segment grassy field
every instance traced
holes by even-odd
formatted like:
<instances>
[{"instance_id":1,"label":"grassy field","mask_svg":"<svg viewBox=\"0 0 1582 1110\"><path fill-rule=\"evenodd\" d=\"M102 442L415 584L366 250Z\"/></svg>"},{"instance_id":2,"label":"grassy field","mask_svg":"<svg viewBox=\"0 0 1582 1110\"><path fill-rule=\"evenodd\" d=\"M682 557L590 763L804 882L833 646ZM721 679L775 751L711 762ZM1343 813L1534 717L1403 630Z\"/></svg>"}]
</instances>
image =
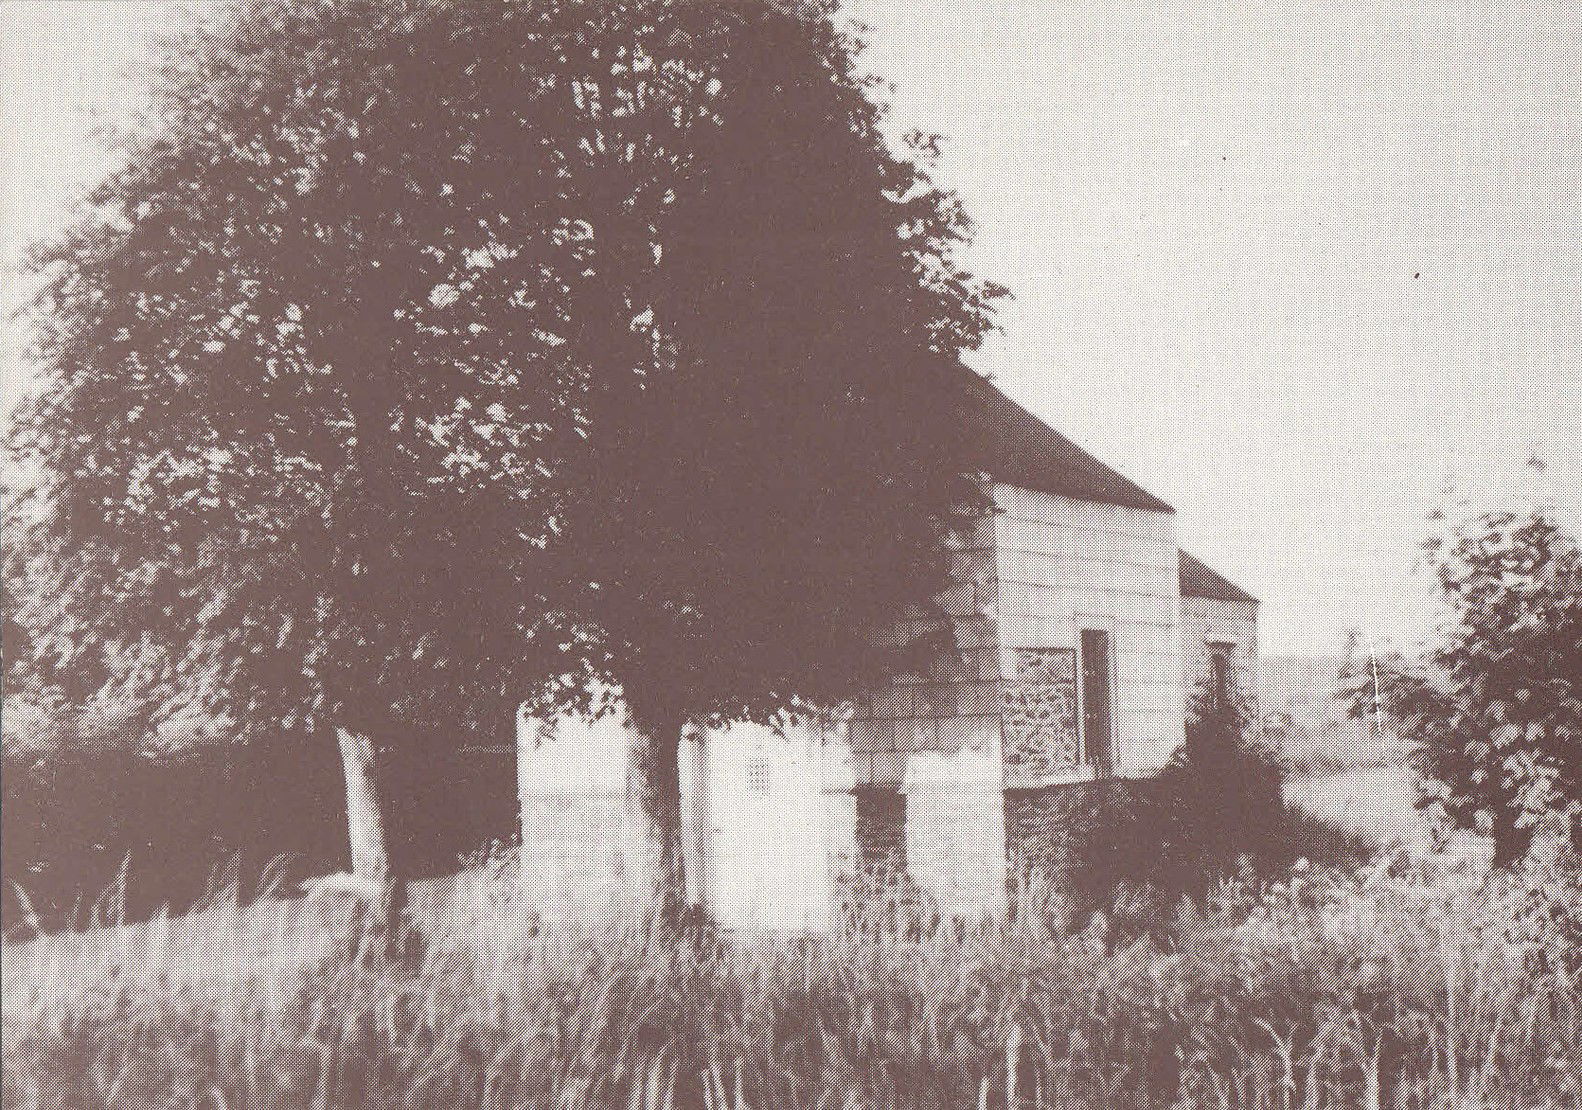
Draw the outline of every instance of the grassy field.
<instances>
[{"instance_id":1,"label":"grassy field","mask_svg":"<svg viewBox=\"0 0 1582 1110\"><path fill-rule=\"evenodd\" d=\"M1316 729L1304 735L1271 735L1264 737L1277 751L1284 762L1298 775L1316 775L1355 768L1373 768L1405 764L1407 751L1407 742L1390 732L1377 733L1349 722L1327 729Z\"/></svg>"},{"instance_id":2,"label":"grassy field","mask_svg":"<svg viewBox=\"0 0 1582 1110\"><path fill-rule=\"evenodd\" d=\"M1330 826L1357 833L1383 849L1402 848L1419 855L1438 850L1476 866L1486 866L1492 849L1485 839L1466 832L1455 832L1446 843L1439 843L1431 819L1416 807L1417 791L1413 769L1403 763L1379 766L1359 767L1310 775L1292 775L1285 784L1286 801Z\"/></svg>"},{"instance_id":3,"label":"grassy field","mask_svg":"<svg viewBox=\"0 0 1582 1110\"><path fill-rule=\"evenodd\" d=\"M1371 767L1359 767L1289 777L1285 787L1286 800L1312 815L1339 827L1370 836L1382 844L1416 845L1427 836L1429 828L1426 818L1415 807L1416 789L1411 768L1402 764Z\"/></svg>"},{"instance_id":4,"label":"grassy field","mask_svg":"<svg viewBox=\"0 0 1582 1110\"><path fill-rule=\"evenodd\" d=\"M1145 940L1100 917L1085 933L1066 932L1068 903L1035 878L1011 920L967 926L877 912L830 936L663 937L627 919L550 932L534 925L536 893L499 864L415 885L412 910L426 941L420 959L358 966L348 955L352 908L335 898L240 901L225 896L189 915L5 944L1 964L5 1108L183 1107L230 1108L615 1107L642 1109L1052 1107L1468 1110L1473 1107L1582 1108L1582 878L1556 862L1515 875L1491 874L1476 850L1435 856L1405 768L1372 767L1291 778L1286 801L1316 818L1366 835L1380 856L1361 870L1304 866L1264 884L1226 884Z\"/></svg>"},{"instance_id":5,"label":"grassy field","mask_svg":"<svg viewBox=\"0 0 1582 1110\"><path fill-rule=\"evenodd\" d=\"M5 1107L647 1107L1058 1107L1578 1107L1582 1001L1575 962L1582 897L1564 871L1487 880L1466 868L1401 859L1352 875L1308 873L1260 890L1226 886L1212 903L1178 920L1172 944L1117 944L1099 927L1074 937L1056 929L1056 900L1036 892L1015 920L981 927L856 928L833 936L671 940L615 924L541 935L529 926L529 895L501 874L425 889L418 912L429 942L420 964L357 967L340 952L345 909L313 903L217 905L186 918L6 945L3 959Z\"/></svg>"}]
</instances>

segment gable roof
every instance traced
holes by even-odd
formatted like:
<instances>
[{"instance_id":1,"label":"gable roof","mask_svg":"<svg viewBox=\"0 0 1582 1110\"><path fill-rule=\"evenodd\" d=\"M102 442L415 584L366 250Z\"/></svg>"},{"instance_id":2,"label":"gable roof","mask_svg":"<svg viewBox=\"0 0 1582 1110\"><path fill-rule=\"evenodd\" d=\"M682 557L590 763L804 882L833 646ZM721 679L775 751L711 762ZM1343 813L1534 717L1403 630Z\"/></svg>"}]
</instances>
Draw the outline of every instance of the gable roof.
<instances>
[{"instance_id":1,"label":"gable roof","mask_svg":"<svg viewBox=\"0 0 1582 1110\"><path fill-rule=\"evenodd\" d=\"M1179 554L1179 591L1181 596L1257 604L1257 598L1239 587L1182 549Z\"/></svg>"},{"instance_id":2,"label":"gable roof","mask_svg":"<svg viewBox=\"0 0 1582 1110\"><path fill-rule=\"evenodd\" d=\"M1027 411L978 374L968 371L963 377L960 393L962 419L985 455L985 468L994 479L1016 486L1075 499L1168 513L1174 510L1072 442Z\"/></svg>"}]
</instances>

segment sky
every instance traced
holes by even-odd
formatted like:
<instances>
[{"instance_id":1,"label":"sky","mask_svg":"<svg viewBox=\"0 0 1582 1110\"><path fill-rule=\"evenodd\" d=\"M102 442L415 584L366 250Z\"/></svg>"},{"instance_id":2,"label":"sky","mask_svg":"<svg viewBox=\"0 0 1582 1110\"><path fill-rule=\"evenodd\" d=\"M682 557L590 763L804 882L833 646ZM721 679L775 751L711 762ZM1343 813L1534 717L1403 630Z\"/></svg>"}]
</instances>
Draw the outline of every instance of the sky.
<instances>
[{"instance_id":1,"label":"sky","mask_svg":"<svg viewBox=\"0 0 1582 1110\"><path fill-rule=\"evenodd\" d=\"M968 262L1015 294L974 365L1034 412L1176 508L1182 545L1263 599L1260 634L1266 654L1335 653L1353 628L1377 644L1410 644L1429 631L1434 613L1416 555L1430 512L1453 486L1481 509L1551 502L1572 525L1582 520L1582 35L1561 4L1480 2L1076 3L1065 0L847 0L846 12L870 27L865 67L891 81L891 131L918 129L946 137L936 179L959 192L980 229ZM90 133L93 122L125 119L139 101L131 67L147 55L150 35L190 16L176 0L0 0L1 276L5 303L16 303L19 247L71 218L74 198L107 164ZM16 325L2 326L0 352L8 395L26 378ZM1535 453L1548 463L1541 475L1525 465Z\"/></svg>"}]
</instances>

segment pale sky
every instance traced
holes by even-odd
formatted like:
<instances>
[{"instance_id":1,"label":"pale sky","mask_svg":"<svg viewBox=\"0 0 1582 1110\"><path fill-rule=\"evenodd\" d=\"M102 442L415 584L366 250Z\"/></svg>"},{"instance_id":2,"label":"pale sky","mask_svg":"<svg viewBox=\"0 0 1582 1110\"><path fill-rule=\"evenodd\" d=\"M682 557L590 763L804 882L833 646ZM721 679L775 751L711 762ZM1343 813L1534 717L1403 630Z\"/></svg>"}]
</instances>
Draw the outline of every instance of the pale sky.
<instances>
[{"instance_id":1,"label":"pale sky","mask_svg":"<svg viewBox=\"0 0 1582 1110\"><path fill-rule=\"evenodd\" d=\"M1416 639L1432 614L1413 566L1426 518L1448 480L1488 507L1550 499L1575 526L1582 513L1582 41L1563 4L1423 3L1078 3L1055 0L848 0L848 10L874 28L867 65L895 83L893 125L947 136L938 178L959 191L980 227L973 266L1015 291L999 336L973 361L1019 401L1178 509L1181 544L1262 598L1263 649L1270 653L1335 652L1351 627L1382 643ZM137 98L121 70L144 55L147 33L172 24L179 5L155 0L0 0L0 148L4 153L0 256L10 304L20 246L70 217L73 196L105 166L87 133L91 118L123 119ZM19 381L15 328L0 333L7 392ZM1524 467L1534 451L1550 463L1541 479Z\"/></svg>"}]
</instances>

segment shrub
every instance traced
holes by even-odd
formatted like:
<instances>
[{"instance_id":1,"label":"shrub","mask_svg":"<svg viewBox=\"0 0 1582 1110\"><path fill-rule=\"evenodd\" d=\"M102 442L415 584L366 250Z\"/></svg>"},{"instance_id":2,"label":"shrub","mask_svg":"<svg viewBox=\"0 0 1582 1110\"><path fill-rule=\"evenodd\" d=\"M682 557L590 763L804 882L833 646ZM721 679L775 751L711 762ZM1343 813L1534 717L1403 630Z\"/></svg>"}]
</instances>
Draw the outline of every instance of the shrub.
<instances>
[{"instance_id":1,"label":"shrub","mask_svg":"<svg viewBox=\"0 0 1582 1110\"><path fill-rule=\"evenodd\" d=\"M1382 660L1377 682L1368 674L1354 689L1354 709L1369 712L1377 695L1415 743L1415 760L1422 779L1422 803L1449 825L1486 832L1493 840L1495 864L1507 867L1526 855L1540 826L1549 822L1577 837L1582 816L1582 556L1575 542L1546 511L1486 513L1425 543L1426 559L1438 582L1450 618L1429 658L1418 663L1393 657Z\"/></svg>"},{"instance_id":2,"label":"shrub","mask_svg":"<svg viewBox=\"0 0 1582 1110\"><path fill-rule=\"evenodd\" d=\"M0 777L3 790L0 866L5 881L4 924L7 930L53 929L90 915L94 898L126 866L112 916L137 919L168 903L179 909L211 895L217 883L252 892L266 871L284 881L344 868L347 848L342 771L333 746L307 736L285 736L265 744L202 744L172 752L150 752L124 742L86 748L5 749ZM511 758L484 751L436 754L423 777L426 788L414 802L420 873L433 874L452 869L459 855L495 837L512 835L517 820ZM274 861L283 855L293 858L289 871L282 875Z\"/></svg>"},{"instance_id":3,"label":"shrub","mask_svg":"<svg viewBox=\"0 0 1582 1110\"><path fill-rule=\"evenodd\" d=\"M1199 691L1187 722L1185 742L1160 775L1159 789L1165 822L1162 856L1166 870L1178 876L1171 885L1180 890L1199 882L1198 876L1214 877L1234 868L1243 857L1275 864L1288 864L1288 815L1283 798L1283 768L1276 755L1251 736L1248 716L1236 697L1206 687Z\"/></svg>"},{"instance_id":4,"label":"shrub","mask_svg":"<svg viewBox=\"0 0 1582 1110\"><path fill-rule=\"evenodd\" d=\"M1355 865L1371 857L1377 846L1286 804L1283 794L1283 766L1275 754L1252 737L1244 708L1234 699L1205 688L1198 692L1182 746L1155 780L1103 780L1087 786L1015 793L1007 796L1007 833L1023 882L1035 872L1061 892L1067 906L1070 926L1081 928L1095 912L1103 913L1118 935L1167 937L1174 926L1177 907L1183 899L1204 899L1226 878L1270 876L1287 871L1298 859Z\"/></svg>"}]
</instances>

